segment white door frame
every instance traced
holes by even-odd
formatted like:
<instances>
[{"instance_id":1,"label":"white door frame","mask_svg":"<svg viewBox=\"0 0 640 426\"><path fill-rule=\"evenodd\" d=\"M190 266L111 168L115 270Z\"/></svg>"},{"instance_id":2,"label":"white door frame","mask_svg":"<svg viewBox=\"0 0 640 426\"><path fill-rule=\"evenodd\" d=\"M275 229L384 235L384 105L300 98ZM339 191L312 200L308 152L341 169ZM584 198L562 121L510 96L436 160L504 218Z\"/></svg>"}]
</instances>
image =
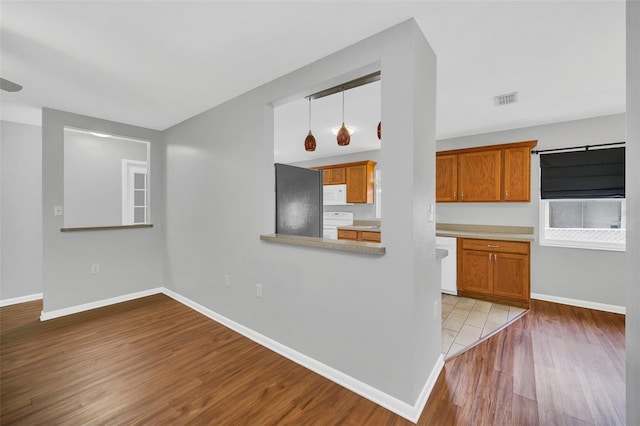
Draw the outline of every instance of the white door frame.
<instances>
[{"instance_id":1,"label":"white door frame","mask_svg":"<svg viewBox=\"0 0 640 426\"><path fill-rule=\"evenodd\" d=\"M122 162L122 225L131 225L135 224L134 205L134 174L138 174L142 173L146 175L145 190L145 223L149 223L149 171L148 162L142 161L123 159Z\"/></svg>"}]
</instances>

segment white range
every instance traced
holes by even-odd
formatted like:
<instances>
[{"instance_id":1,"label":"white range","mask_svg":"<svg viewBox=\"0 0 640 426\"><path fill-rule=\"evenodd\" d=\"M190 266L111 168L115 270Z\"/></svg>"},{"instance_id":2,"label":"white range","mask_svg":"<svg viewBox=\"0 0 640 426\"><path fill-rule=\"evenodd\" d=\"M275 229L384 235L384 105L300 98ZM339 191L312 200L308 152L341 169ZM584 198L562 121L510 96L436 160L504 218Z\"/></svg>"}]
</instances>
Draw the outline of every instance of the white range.
<instances>
[{"instance_id":1,"label":"white range","mask_svg":"<svg viewBox=\"0 0 640 426\"><path fill-rule=\"evenodd\" d=\"M337 227L342 226L349 226L353 225L353 219L354 215L353 212L323 212L323 238L334 239L338 239L337 232Z\"/></svg>"}]
</instances>

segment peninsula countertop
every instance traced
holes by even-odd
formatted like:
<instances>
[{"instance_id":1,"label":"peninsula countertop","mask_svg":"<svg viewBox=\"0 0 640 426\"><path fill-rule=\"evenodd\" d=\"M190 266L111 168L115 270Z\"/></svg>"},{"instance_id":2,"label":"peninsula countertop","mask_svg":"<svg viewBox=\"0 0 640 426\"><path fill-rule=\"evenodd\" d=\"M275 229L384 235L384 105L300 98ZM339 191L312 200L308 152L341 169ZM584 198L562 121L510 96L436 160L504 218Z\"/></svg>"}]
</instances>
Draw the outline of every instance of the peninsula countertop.
<instances>
[{"instance_id":1,"label":"peninsula countertop","mask_svg":"<svg viewBox=\"0 0 640 426\"><path fill-rule=\"evenodd\" d=\"M260 239L264 241L283 244L304 246L334 250L354 252L359 253L373 255L384 255L387 249L379 243L365 242L312 237L278 234L268 234L266 235L260 235Z\"/></svg>"}]
</instances>

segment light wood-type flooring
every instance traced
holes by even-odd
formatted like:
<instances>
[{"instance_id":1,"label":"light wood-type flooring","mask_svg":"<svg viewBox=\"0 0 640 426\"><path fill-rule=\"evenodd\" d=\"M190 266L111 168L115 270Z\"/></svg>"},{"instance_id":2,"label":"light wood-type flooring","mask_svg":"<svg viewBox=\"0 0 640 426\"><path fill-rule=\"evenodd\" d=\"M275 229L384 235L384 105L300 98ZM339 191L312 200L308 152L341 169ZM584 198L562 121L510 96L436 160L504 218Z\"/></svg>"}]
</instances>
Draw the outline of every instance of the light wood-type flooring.
<instances>
[{"instance_id":1,"label":"light wood-type flooring","mask_svg":"<svg viewBox=\"0 0 640 426\"><path fill-rule=\"evenodd\" d=\"M408 421L249 340L165 296L157 295L41 323L39 319L41 301L0 308L0 424L36 425L134 424L271 425L411 425ZM418 424L425 425L624 425L624 316L538 301L532 301L531 310L504 330L446 362Z\"/></svg>"}]
</instances>

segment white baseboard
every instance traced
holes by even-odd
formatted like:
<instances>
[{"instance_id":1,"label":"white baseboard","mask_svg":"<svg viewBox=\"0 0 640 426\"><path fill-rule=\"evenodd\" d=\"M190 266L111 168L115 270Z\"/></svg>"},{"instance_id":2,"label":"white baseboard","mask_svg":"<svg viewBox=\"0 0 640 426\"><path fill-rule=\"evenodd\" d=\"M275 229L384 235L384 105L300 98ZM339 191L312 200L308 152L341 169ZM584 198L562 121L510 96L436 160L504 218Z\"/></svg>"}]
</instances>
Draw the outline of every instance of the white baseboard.
<instances>
[{"instance_id":1,"label":"white baseboard","mask_svg":"<svg viewBox=\"0 0 640 426\"><path fill-rule=\"evenodd\" d=\"M169 289L164 288L163 291L166 295L223 325L239 333L253 341L326 378L391 411L414 423L418 420L436 381L444 365L444 359L441 354L431 372L415 404L411 405L388 394L293 349L223 316Z\"/></svg>"},{"instance_id":2,"label":"white baseboard","mask_svg":"<svg viewBox=\"0 0 640 426\"><path fill-rule=\"evenodd\" d=\"M156 294L163 293L163 287L159 287L157 288L151 289L125 295L88 303L48 312L42 311L41 313L40 320L44 321L89 310L107 306Z\"/></svg>"},{"instance_id":3,"label":"white baseboard","mask_svg":"<svg viewBox=\"0 0 640 426\"><path fill-rule=\"evenodd\" d=\"M531 293L531 298L533 299L569 305L574 306L609 312L621 314L626 314L626 307L622 306L612 305L595 302L581 300L535 293Z\"/></svg>"},{"instance_id":4,"label":"white baseboard","mask_svg":"<svg viewBox=\"0 0 640 426\"><path fill-rule=\"evenodd\" d=\"M402 416L416 424L420 416L423 411L426 404L440 373L444 366L444 354L441 354L433 368L413 408L413 412L411 418Z\"/></svg>"},{"instance_id":5,"label":"white baseboard","mask_svg":"<svg viewBox=\"0 0 640 426\"><path fill-rule=\"evenodd\" d=\"M16 304L28 302L36 300L39 300L43 298L43 294L41 293L35 293L37 294L33 294L14 298L2 300L0 300L0 307L8 306Z\"/></svg>"}]
</instances>

